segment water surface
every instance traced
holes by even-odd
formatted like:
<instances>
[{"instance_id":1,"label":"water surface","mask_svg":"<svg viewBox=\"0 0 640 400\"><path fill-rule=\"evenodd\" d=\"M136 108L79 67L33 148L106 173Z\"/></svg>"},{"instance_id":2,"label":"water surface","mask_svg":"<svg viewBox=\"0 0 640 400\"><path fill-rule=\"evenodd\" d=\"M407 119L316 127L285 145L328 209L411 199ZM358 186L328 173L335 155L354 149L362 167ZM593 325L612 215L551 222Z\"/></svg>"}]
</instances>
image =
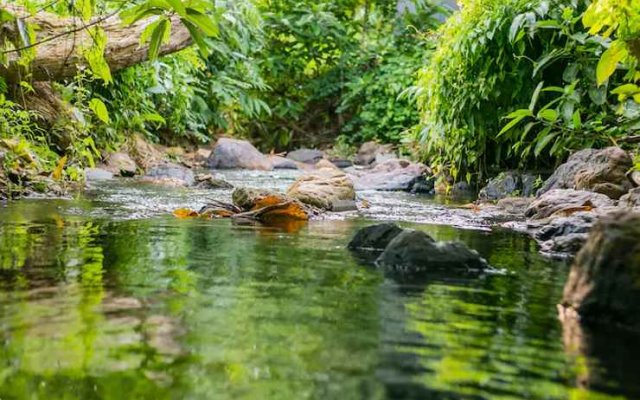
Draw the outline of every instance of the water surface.
<instances>
[{"instance_id":1,"label":"water surface","mask_svg":"<svg viewBox=\"0 0 640 400\"><path fill-rule=\"evenodd\" d=\"M360 193L373 204L369 210L288 227L237 226L230 221L177 220L169 215L172 209L184 206L199 208L208 198L229 199L228 191L198 191L116 183L96 187L86 195L72 200L25 200L0 207L0 399L140 398L159 399L467 399L570 399L639 398L640 392L634 361L640 359L638 337L617 332L587 332L575 326L561 326L555 309L568 271L567 265L542 258L530 238L502 230L491 230L482 215L469 210L454 210L433 199L395 193ZM440 240L460 240L479 251L492 265L508 273L471 280L448 279L406 285L385 277L373 267L360 264L343 248L356 229L380 219L396 220L405 226L423 230ZM226 178L235 183L284 188L295 178L295 173L231 173Z\"/></svg>"}]
</instances>

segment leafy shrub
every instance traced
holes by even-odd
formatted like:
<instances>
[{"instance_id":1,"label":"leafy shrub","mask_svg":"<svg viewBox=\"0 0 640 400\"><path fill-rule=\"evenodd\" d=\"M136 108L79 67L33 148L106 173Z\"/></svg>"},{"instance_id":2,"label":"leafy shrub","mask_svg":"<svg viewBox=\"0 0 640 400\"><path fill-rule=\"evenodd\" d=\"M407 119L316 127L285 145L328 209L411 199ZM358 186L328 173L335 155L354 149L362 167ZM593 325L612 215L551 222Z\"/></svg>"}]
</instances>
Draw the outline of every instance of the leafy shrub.
<instances>
[{"instance_id":1,"label":"leafy shrub","mask_svg":"<svg viewBox=\"0 0 640 400\"><path fill-rule=\"evenodd\" d=\"M581 17L587 6L585 1L537 0L477 0L464 3L461 11L447 22L440 32L440 41L430 64L421 71L418 88L422 122L412 138L423 144L423 155L439 166L449 168L454 175L464 171L481 174L490 168L549 166L575 149L604 145L630 128L637 111L632 108L616 115L608 98L606 86L597 86L596 69L599 57L607 43L603 38L586 34ZM620 80L620 74L616 74L611 85Z\"/></svg>"}]
</instances>

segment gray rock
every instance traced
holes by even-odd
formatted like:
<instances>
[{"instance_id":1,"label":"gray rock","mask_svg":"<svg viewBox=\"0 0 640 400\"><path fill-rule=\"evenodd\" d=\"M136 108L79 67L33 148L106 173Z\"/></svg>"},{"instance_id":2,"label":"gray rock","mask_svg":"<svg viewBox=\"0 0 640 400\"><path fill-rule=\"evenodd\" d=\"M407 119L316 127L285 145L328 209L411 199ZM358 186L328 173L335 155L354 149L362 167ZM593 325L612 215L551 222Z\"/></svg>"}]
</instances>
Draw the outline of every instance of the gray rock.
<instances>
[{"instance_id":1,"label":"gray rock","mask_svg":"<svg viewBox=\"0 0 640 400\"><path fill-rule=\"evenodd\" d=\"M193 171L183 166L172 163L164 163L150 167L143 179L150 182L166 184L174 184L180 186L193 186L195 183L195 177Z\"/></svg>"},{"instance_id":2,"label":"gray rock","mask_svg":"<svg viewBox=\"0 0 640 400\"><path fill-rule=\"evenodd\" d=\"M352 166L353 164L350 160L342 159L330 159L330 162L337 167L342 169L343 168L348 168Z\"/></svg>"},{"instance_id":3,"label":"gray rock","mask_svg":"<svg viewBox=\"0 0 640 400\"><path fill-rule=\"evenodd\" d=\"M358 230L350 242L347 247L352 250L376 250L383 251L392 240L404 230L392 223L383 223L370 226Z\"/></svg>"},{"instance_id":4,"label":"gray rock","mask_svg":"<svg viewBox=\"0 0 640 400\"><path fill-rule=\"evenodd\" d=\"M371 141L365 143L361 145L354 160L354 164L357 165L368 166L375 162L378 154L388 154L393 153L393 146L389 144L380 144L376 142Z\"/></svg>"},{"instance_id":5,"label":"gray rock","mask_svg":"<svg viewBox=\"0 0 640 400\"><path fill-rule=\"evenodd\" d=\"M558 213L572 213L582 209L586 210L592 208L602 208L609 207L614 205L614 201L606 195L589 191L568 189L555 189L544 193L537 199L531 203L525 212L525 216L529 218L538 219L546 218Z\"/></svg>"},{"instance_id":6,"label":"gray rock","mask_svg":"<svg viewBox=\"0 0 640 400\"><path fill-rule=\"evenodd\" d=\"M628 193L620 198L618 205L622 207L640 207L640 187L631 189Z\"/></svg>"},{"instance_id":7,"label":"gray rock","mask_svg":"<svg viewBox=\"0 0 640 400\"><path fill-rule=\"evenodd\" d=\"M631 181L633 186L638 187L640 186L640 171L631 171L628 173L628 177L630 181Z\"/></svg>"},{"instance_id":8,"label":"gray rock","mask_svg":"<svg viewBox=\"0 0 640 400\"><path fill-rule=\"evenodd\" d=\"M533 175L523 174L513 171L509 171L501 174L489 181L485 187L481 189L478 196L480 200L497 200L508 197L519 196L528 197L533 194L533 185L535 181L535 177Z\"/></svg>"},{"instance_id":9,"label":"gray rock","mask_svg":"<svg viewBox=\"0 0 640 400\"><path fill-rule=\"evenodd\" d=\"M478 273L488 268L487 262L474 250L469 249L466 245L460 242L437 242L423 231L405 230L394 238L387 246L376 262L386 270L411 274L420 273L432 273L459 274Z\"/></svg>"},{"instance_id":10,"label":"gray rock","mask_svg":"<svg viewBox=\"0 0 640 400\"><path fill-rule=\"evenodd\" d=\"M274 169L290 169L294 170L299 169L299 168L295 161L292 160L284 157L278 156L269 156L269 160L270 160L272 164Z\"/></svg>"},{"instance_id":11,"label":"gray rock","mask_svg":"<svg viewBox=\"0 0 640 400\"><path fill-rule=\"evenodd\" d=\"M287 195L307 205L324 210L332 210L335 203L341 201L354 201L356 196L352 180L348 178L344 172L329 163L331 168L320 168L316 170L310 171L298 178L287 190Z\"/></svg>"},{"instance_id":12,"label":"gray rock","mask_svg":"<svg viewBox=\"0 0 640 400\"><path fill-rule=\"evenodd\" d=\"M85 174L85 178L87 182L104 181L110 180L114 178L113 173L104 169L100 168L87 168L84 170Z\"/></svg>"},{"instance_id":13,"label":"gray rock","mask_svg":"<svg viewBox=\"0 0 640 400\"><path fill-rule=\"evenodd\" d=\"M410 192L416 194L435 194L435 177L430 177L420 176L414 180L411 187Z\"/></svg>"},{"instance_id":14,"label":"gray rock","mask_svg":"<svg viewBox=\"0 0 640 400\"><path fill-rule=\"evenodd\" d=\"M220 138L216 143L208 159L208 164L211 169L238 169L261 170L273 170L273 165L267 156L259 152L253 145L246 141L228 138Z\"/></svg>"},{"instance_id":15,"label":"gray rock","mask_svg":"<svg viewBox=\"0 0 640 400\"><path fill-rule=\"evenodd\" d=\"M524 215L525 211L533 201L533 198L525 197L509 197L498 200L497 207L502 209L506 211L511 214L517 214Z\"/></svg>"},{"instance_id":16,"label":"gray rock","mask_svg":"<svg viewBox=\"0 0 640 400\"><path fill-rule=\"evenodd\" d=\"M291 159L291 160L307 164L312 164L314 165L322 159L324 158L324 153L321 151L313 149L298 149L287 154L287 158Z\"/></svg>"},{"instance_id":17,"label":"gray rock","mask_svg":"<svg viewBox=\"0 0 640 400\"><path fill-rule=\"evenodd\" d=\"M587 239L588 235L587 233L573 233L571 234L557 237L542 243L541 246L541 251L545 253L550 253L558 258L568 258L580 250L583 246Z\"/></svg>"},{"instance_id":18,"label":"gray rock","mask_svg":"<svg viewBox=\"0 0 640 400\"><path fill-rule=\"evenodd\" d=\"M537 193L538 197L551 190L558 189L566 189L587 190L604 194L614 199L618 199L628 191L632 186L631 182L626 175L633 165L633 161L627 152L617 147L610 147L601 150L593 149L587 149L576 152L568 158L567 162L558 167L554 173Z\"/></svg>"},{"instance_id":19,"label":"gray rock","mask_svg":"<svg viewBox=\"0 0 640 400\"><path fill-rule=\"evenodd\" d=\"M631 329L640 330L640 272L640 214L622 211L600 218L593 228L586 243L577 256L564 289L562 304L565 308L575 311L579 316L582 323L592 322L622 325Z\"/></svg>"},{"instance_id":20,"label":"gray rock","mask_svg":"<svg viewBox=\"0 0 640 400\"><path fill-rule=\"evenodd\" d=\"M196 188L203 189L232 189L235 187L228 182L222 179L216 179L213 175L209 174L199 174L195 176L195 184Z\"/></svg>"},{"instance_id":21,"label":"gray rock","mask_svg":"<svg viewBox=\"0 0 640 400\"><path fill-rule=\"evenodd\" d=\"M109 155L105 161L104 169L116 175L127 177L130 177L135 175L137 171L137 165L135 162L127 153L118 152Z\"/></svg>"},{"instance_id":22,"label":"gray rock","mask_svg":"<svg viewBox=\"0 0 640 400\"><path fill-rule=\"evenodd\" d=\"M540 241L545 241L564 236L575 234L587 234L597 219L597 216L592 213L582 212L565 217L556 218L544 225L534 233L534 238Z\"/></svg>"},{"instance_id":23,"label":"gray rock","mask_svg":"<svg viewBox=\"0 0 640 400\"><path fill-rule=\"evenodd\" d=\"M427 170L426 166L419 163L415 163L405 160L393 159L385 162L374 167L373 169L366 171L355 172L353 178L356 190L371 190L394 191L407 191L411 189L415 181L423 175Z\"/></svg>"}]
</instances>

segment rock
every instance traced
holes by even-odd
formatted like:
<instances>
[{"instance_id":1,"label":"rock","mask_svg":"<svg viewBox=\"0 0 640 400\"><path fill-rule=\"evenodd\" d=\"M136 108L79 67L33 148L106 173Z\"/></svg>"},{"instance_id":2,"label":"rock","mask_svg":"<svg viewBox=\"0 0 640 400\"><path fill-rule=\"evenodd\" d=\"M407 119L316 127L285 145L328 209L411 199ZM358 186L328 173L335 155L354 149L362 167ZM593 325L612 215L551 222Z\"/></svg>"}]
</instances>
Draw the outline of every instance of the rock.
<instances>
[{"instance_id":1,"label":"rock","mask_svg":"<svg viewBox=\"0 0 640 400\"><path fill-rule=\"evenodd\" d=\"M348 168L352 166L353 166L353 164L350 160L342 159L337 159L333 158L329 160L334 166L335 166L342 169L344 168Z\"/></svg>"},{"instance_id":2,"label":"rock","mask_svg":"<svg viewBox=\"0 0 640 400\"><path fill-rule=\"evenodd\" d=\"M376 165L381 164L387 161L396 159L398 158L396 154L394 153L377 153L374 162Z\"/></svg>"},{"instance_id":3,"label":"rock","mask_svg":"<svg viewBox=\"0 0 640 400\"><path fill-rule=\"evenodd\" d=\"M273 190L241 187L240 188L236 188L232 194L232 200L234 205L245 211L249 211L257 207L261 207L265 200L270 198L269 202L274 204L287 202L293 200L284 194Z\"/></svg>"},{"instance_id":4,"label":"rock","mask_svg":"<svg viewBox=\"0 0 640 400\"><path fill-rule=\"evenodd\" d=\"M414 182L424 174L427 170L426 166L419 163L415 163L405 160L393 159L385 162L374 167L373 169L354 175L355 186L356 190L376 190L395 191L410 190L413 186Z\"/></svg>"},{"instance_id":5,"label":"rock","mask_svg":"<svg viewBox=\"0 0 640 400\"><path fill-rule=\"evenodd\" d=\"M620 198L618 205L622 207L640 207L640 187L631 189L628 193Z\"/></svg>"},{"instance_id":6,"label":"rock","mask_svg":"<svg viewBox=\"0 0 640 400\"><path fill-rule=\"evenodd\" d=\"M288 188L287 193L289 196L311 206L326 210L332 210L335 202L347 200L355 201L355 192L353 182L343 172L336 168L322 168L317 170L309 172L300 177Z\"/></svg>"},{"instance_id":7,"label":"rock","mask_svg":"<svg viewBox=\"0 0 640 400\"><path fill-rule=\"evenodd\" d=\"M320 169L324 168L336 170L340 170L336 165L332 163L328 160L324 159L322 159L315 164L315 169Z\"/></svg>"},{"instance_id":8,"label":"rock","mask_svg":"<svg viewBox=\"0 0 640 400\"><path fill-rule=\"evenodd\" d=\"M376 262L387 270L409 273L478 273L488 268L487 262L474 250L469 249L466 245L460 242L437 242L424 232L415 230L405 230L391 240Z\"/></svg>"},{"instance_id":9,"label":"rock","mask_svg":"<svg viewBox=\"0 0 640 400\"><path fill-rule=\"evenodd\" d=\"M411 187L410 192L414 194L435 194L435 177L426 177L423 175L415 179Z\"/></svg>"},{"instance_id":10,"label":"rock","mask_svg":"<svg viewBox=\"0 0 640 400\"><path fill-rule=\"evenodd\" d=\"M324 153L321 151L313 149L299 149L288 153L286 157L287 158L297 162L308 164L315 164L319 161L324 158Z\"/></svg>"},{"instance_id":11,"label":"rock","mask_svg":"<svg viewBox=\"0 0 640 400\"><path fill-rule=\"evenodd\" d=\"M193 186L195 183L195 177L193 171L180 165L172 163L163 163L151 167L144 176L143 180L149 182L174 185L179 186Z\"/></svg>"},{"instance_id":12,"label":"rock","mask_svg":"<svg viewBox=\"0 0 640 400\"><path fill-rule=\"evenodd\" d=\"M532 175L526 174L521 174L514 171L508 171L497 176L491 179L484 188L480 190L478 197L481 200L497 200L508 197L520 196L527 197L533 195L533 184L536 178Z\"/></svg>"},{"instance_id":13,"label":"rock","mask_svg":"<svg viewBox=\"0 0 640 400\"><path fill-rule=\"evenodd\" d=\"M567 217L560 217L554 219L537 230L534 234L534 238L540 241L547 241L559 237L575 234L587 234L598 217L592 213L586 212L580 212Z\"/></svg>"},{"instance_id":14,"label":"rock","mask_svg":"<svg viewBox=\"0 0 640 400\"><path fill-rule=\"evenodd\" d=\"M375 225L369 226L358 230L348 245L347 248L351 250L376 250L383 251L391 241L398 235L404 231L394 223L382 223Z\"/></svg>"},{"instance_id":15,"label":"rock","mask_svg":"<svg viewBox=\"0 0 640 400\"><path fill-rule=\"evenodd\" d=\"M529 205L525 212L525 216L529 218L538 219L546 218L555 214L572 213L579 211L590 211L591 209L609 207L614 205L614 201L607 196L603 194L581 190L565 189L553 189L543 194Z\"/></svg>"},{"instance_id":16,"label":"rock","mask_svg":"<svg viewBox=\"0 0 640 400\"><path fill-rule=\"evenodd\" d=\"M292 170L299 169L299 168L295 161L292 160L284 157L272 155L268 157L270 158L269 159L272 164L274 169L294 169Z\"/></svg>"},{"instance_id":17,"label":"rock","mask_svg":"<svg viewBox=\"0 0 640 400\"><path fill-rule=\"evenodd\" d=\"M370 165L376 161L376 156L379 154L384 154L393 153L393 146L389 144L380 144L376 142L371 141L363 143L358 151L354 160L354 165L363 165L365 166Z\"/></svg>"},{"instance_id":18,"label":"rock","mask_svg":"<svg viewBox=\"0 0 640 400\"><path fill-rule=\"evenodd\" d=\"M631 171L628 173L628 177L634 187L640 187L640 171Z\"/></svg>"},{"instance_id":19,"label":"rock","mask_svg":"<svg viewBox=\"0 0 640 400\"><path fill-rule=\"evenodd\" d=\"M130 177L135 175L137 171L137 167L136 163L128 154L120 152L115 152L117 153L110 154L105 161L104 169L116 175L127 177Z\"/></svg>"},{"instance_id":20,"label":"rock","mask_svg":"<svg viewBox=\"0 0 640 400\"><path fill-rule=\"evenodd\" d=\"M132 138L128 143L129 153L135 159L136 163L144 169L148 168L163 161L164 159L164 154L160 151L152 144L147 141L140 135L136 134Z\"/></svg>"},{"instance_id":21,"label":"rock","mask_svg":"<svg viewBox=\"0 0 640 400\"><path fill-rule=\"evenodd\" d=\"M454 183L454 184L451 189L451 193L450 194L454 196L466 196L472 194L472 189L470 185L465 181L461 181Z\"/></svg>"},{"instance_id":22,"label":"rock","mask_svg":"<svg viewBox=\"0 0 640 400\"><path fill-rule=\"evenodd\" d=\"M571 255L574 254L580 250L586 241L588 235L585 233L573 233L571 234L557 237L541 243L541 251L544 253L549 253L553 255L561 255L556 258L567 258Z\"/></svg>"},{"instance_id":23,"label":"rock","mask_svg":"<svg viewBox=\"0 0 640 400\"><path fill-rule=\"evenodd\" d=\"M334 212L339 212L356 211L358 210L356 201L354 200L335 200L334 202L333 200L331 211Z\"/></svg>"},{"instance_id":24,"label":"rock","mask_svg":"<svg viewBox=\"0 0 640 400\"><path fill-rule=\"evenodd\" d=\"M186 155L186 152L182 147L178 146L172 146L174 147L170 147L166 148L165 153L168 156L173 159L180 159Z\"/></svg>"},{"instance_id":25,"label":"rock","mask_svg":"<svg viewBox=\"0 0 640 400\"><path fill-rule=\"evenodd\" d=\"M101 168L86 168L84 171L85 175L85 179L87 182L104 181L113 179L114 176L112 172L106 170Z\"/></svg>"},{"instance_id":26,"label":"rock","mask_svg":"<svg viewBox=\"0 0 640 400\"><path fill-rule=\"evenodd\" d=\"M212 150L203 148L198 148L195 152L193 157L195 162L202 163L206 163L207 159L210 157Z\"/></svg>"},{"instance_id":27,"label":"rock","mask_svg":"<svg viewBox=\"0 0 640 400\"><path fill-rule=\"evenodd\" d=\"M564 289L562 306L578 313L581 322L590 322L615 323L640 331L640 214L622 211L601 218L593 227L586 243L577 256Z\"/></svg>"},{"instance_id":28,"label":"rock","mask_svg":"<svg viewBox=\"0 0 640 400\"><path fill-rule=\"evenodd\" d=\"M525 211L533 201L533 198L517 197L509 197L498 200L496 206L506 211L511 214L520 214L524 215Z\"/></svg>"},{"instance_id":29,"label":"rock","mask_svg":"<svg viewBox=\"0 0 640 400\"><path fill-rule=\"evenodd\" d=\"M618 199L633 186L625 174L633 167L633 162L628 152L616 147L609 147L601 150L593 149L587 149L579 151L570 156L566 163L562 164L544 184L542 188L537 192L538 197L551 190L558 189L566 189L587 190L604 194L613 199Z\"/></svg>"},{"instance_id":30,"label":"rock","mask_svg":"<svg viewBox=\"0 0 640 400\"><path fill-rule=\"evenodd\" d=\"M215 178L212 174L197 174L195 177L195 184L196 188L203 189L233 189L234 187L233 185L224 180Z\"/></svg>"},{"instance_id":31,"label":"rock","mask_svg":"<svg viewBox=\"0 0 640 400\"><path fill-rule=\"evenodd\" d=\"M216 143L208 159L208 164L210 168L217 169L239 169L262 170L273 170L273 165L269 158L258 151L253 145L246 141L228 138L220 138Z\"/></svg>"}]
</instances>

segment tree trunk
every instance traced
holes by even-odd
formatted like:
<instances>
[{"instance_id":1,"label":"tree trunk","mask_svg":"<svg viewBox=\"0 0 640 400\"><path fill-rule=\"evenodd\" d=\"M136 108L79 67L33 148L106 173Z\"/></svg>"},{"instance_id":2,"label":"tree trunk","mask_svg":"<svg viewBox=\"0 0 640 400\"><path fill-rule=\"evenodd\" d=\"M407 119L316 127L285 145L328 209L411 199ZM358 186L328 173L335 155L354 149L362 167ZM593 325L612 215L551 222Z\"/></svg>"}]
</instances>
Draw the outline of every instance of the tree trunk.
<instances>
[{"instance_id":1,"label":"tree trunk","mask_svg":"<svg viewBox=\"0 0 640 400\"><path fill-rule=\"evenodd\" d=\"M147 60L148 44L140 45L139 39L142 32L155 18L149 18L125 27L117 14L97 17L87 23L78 18L61 18L49 13L41 12L34 15L28 14L24 9L14 6L0 5L27 23L38 26L36 43L43 42L35 46L36 55L27 71L16 62L19 56L18 52L10 53L8 67L0 66L0 75L10 82L17 82L21 80L40 81L58 81L72 77L82 68L87 67L87 63L82 54L82 50L91 47L92 39L85 26L99 26L103 29L108 39L105 51L105 58L113 72ZM171 32L170 41L161 47L160 56L181 50L191 44L191 38L188 30L180 21L180 17L174 16L171 20ZM15 32L8 32L17 36L17 24L14 23Z\"/></svg>"}]
</instances>

